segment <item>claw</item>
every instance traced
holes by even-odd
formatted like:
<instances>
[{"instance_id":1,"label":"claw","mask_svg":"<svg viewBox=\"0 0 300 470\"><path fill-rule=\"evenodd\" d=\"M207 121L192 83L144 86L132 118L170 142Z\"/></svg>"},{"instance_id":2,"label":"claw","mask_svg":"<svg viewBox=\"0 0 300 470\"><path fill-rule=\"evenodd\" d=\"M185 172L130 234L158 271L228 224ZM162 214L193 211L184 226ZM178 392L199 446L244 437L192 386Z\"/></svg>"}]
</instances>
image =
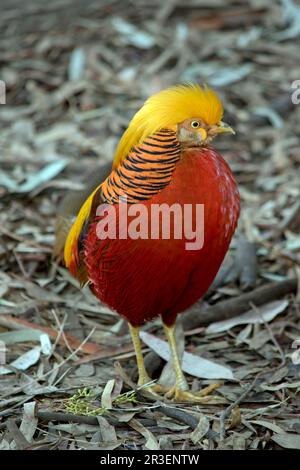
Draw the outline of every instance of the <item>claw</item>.
<instances>
[{"instance_id":1,"label":"claw","mask_svg":"<svg viewBox=\"0 0 300 470\"><path fill-rule=\"evenodd\" d=\"M197 392L184 391L174 385L165 395L165 398L176 402L191 403L199 403L203 404L208 403L218 403L224 400L220 397L211 395L211 396L206 394L202 394L203 391Z\"/></svg>"},{"instance_id":2,"label":"claw","mask_svg":"<svg viewBox=\"0 0 300 470\"><path fill-rule=\"evenodd\" d=\"M202 404L209 403L213 404L224 403L224 399L222 397L213 395L209 395L209 393L223 385L223 383L219 382L210 385L197 392L192 392L187 390L183 390L180 386L176 385L170 388L165 387L159 384L152 385L143 389L143 393L144 391L146 396L148 392L152 397L162 400L161 399L163 394L165 399L176 402L191 403L200 403Z\"/></svg>"},{"instance_id":3,"label":"claw","mask_svg":"<svg viewBox=\"0 0 300 470\"><path fill-rule=\"evenodd\" d=\"M142 391L145 396L149 395L153 398L155 398L161 400L161 394L165 395L165 394L169 389L160 385L161 384L154 384L147 386L147 385L143 387Z\"/></svg>"},{"instance_id":4,"label":"claw","mask_svg":"<svg viewBox=\"0 0 300 470\"><path fill-rule=\"evenodd\" d=\"M206 396L212 392L212 391L217 389L223 385L223 382L217 382L215 383L210 385L202 389L198 392L196 392L196 396L197 395L201 397L202 397Z\"/></svg>"}]
</instances>

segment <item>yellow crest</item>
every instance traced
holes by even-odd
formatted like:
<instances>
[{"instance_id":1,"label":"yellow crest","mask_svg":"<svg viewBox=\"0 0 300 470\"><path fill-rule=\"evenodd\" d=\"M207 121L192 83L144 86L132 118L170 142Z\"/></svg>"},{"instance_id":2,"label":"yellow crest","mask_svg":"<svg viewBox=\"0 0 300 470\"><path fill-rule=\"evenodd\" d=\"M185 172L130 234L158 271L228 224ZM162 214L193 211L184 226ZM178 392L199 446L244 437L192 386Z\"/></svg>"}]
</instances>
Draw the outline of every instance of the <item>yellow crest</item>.
<instances>
[{"instance_id":1,"label":"yellow crest","mask_svg":"<svg viewBox=\"0 0 300 470\"><path fill-rule=\"evenodd\" d=\"M198 117L204 121L207 125L215 125L222 119L223 113L223 106L217 95L210 89L206 86L202 87L196 84L185 84L171 87L155 94L148 98L140 110L136 113L122 137L117 148L114 159L114 167L118 166L127 156L131 148L142 142L146 137L153 134L163 128L174 129L175 126L185 120Z\"/></svg>"}]
</instances>

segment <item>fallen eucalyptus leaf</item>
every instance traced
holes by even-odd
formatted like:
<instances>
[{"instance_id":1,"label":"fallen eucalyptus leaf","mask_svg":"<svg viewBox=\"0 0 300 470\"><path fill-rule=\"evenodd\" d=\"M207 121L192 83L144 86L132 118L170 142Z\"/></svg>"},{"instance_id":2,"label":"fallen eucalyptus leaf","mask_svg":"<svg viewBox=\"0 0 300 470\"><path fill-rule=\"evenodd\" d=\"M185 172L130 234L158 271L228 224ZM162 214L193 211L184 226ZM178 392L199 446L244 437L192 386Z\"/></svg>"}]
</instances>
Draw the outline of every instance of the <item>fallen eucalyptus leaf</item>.
<instances>
[{"instance_id":1,"label":"fallen eucalyptus leaf","mask_svg":"<svg viewBox=\"0 0 300 470\"><path fill-rule=\"evenodd\" d=\"M41 170L37 173L29 177L26 182L18 186L16 192L23 193L30 192L35 189L42 184L48 181L58 175L67 165L68 161L64 159L62 159L53 162L47 165Z\"/></svg>"},{"instance_id":2,"label":"fallen eucalyptus leaf","mask_svg":"<svg viewBox=\"0 0 300 470\"><path fill-rule=\"evenodd\" d=\"M206 330L207 334L223 332L228 330L238 325L247 324L252 324L268 322L272 320L286 309L289 304L288 300L281 300L277 301L271 302L259 308L257 312L252 309L243 314L233 318L219 322L215 322L208 326Z\"/></svg>"},{"instance_id":3,"label":"fallen eucalyptus leaf","mask_svg":"<svg viewBox=\"0 0 300 470\"><path fill-rule=\"evenodd\" d=\"M275 433L280 434L284 434L285 432L284 430L274 423L264 420L250 420L249 422L252 424L256 424L265 428L269 429Z\"/></svg>"},{"instance_id":4,"label":"fallen eucalyptus leaf","mask_svg":"<svg viewBox=\"0 0 300 470\"><path fill-rule=\"evenodd\" d=\"M130 426L138 432L146 439L145 448L147 450L159 450L159 445L154 435L136 419L132 419L129 423Z\"/></svg>"},{"instance_id":5,"label":"fallen eucalyptus leaf","mask_svg":"<svg viewBox=\"0 0 300 470\"><path fill-rule=\"evenodd\" d=\"M101 407L105 409L111 409L112 407L112 397L111 395L115 384L115 380L111 379L113 380L109 380L106 384L101 397Z\"/></svg>"},{"instance_id":6,"label":"fallen eucalyptus leaf","mask_svg":"<svg viewBox=\"0 0 300 470\"><path fill-rule=\"evenodd\" d=\"M182 370L187 373L196 377L210 379L232 379L234 378L232 370L229 368L213 362L190 353L184 351L182 362ZM169 346L167 342L160 339L149 333L142 331L140 335L143 342L157 353L161 357L166 361L170 361L170 355Z\"/></svg>"},{"instance_id":7,"label":"fallen eucalyptus leaf","mask_svg":"<svg viewBox=\"0 0 300 470\"><path fill-rule=\"evenodd\" d=\"M300 450L300 435L298 434L289 434L287 433L285 434L274 435L270 438L279 445L284 448L291 449L295 449Z\"/></svg>"},{"instance_id":8,"label":"fallen eucalyptus leaf","mask_svg":"<svg viewBox=\"0 0 300 470\"><path fill-rule=\"evenodd\" d=\"M200 442L202 438L206 435L209 429L209 422L207 418L204 414L200 413L199 421L196 428L194 430L191 434L191 439L194 445Z\"/></svg>"},{"instance_id":9,"label":"fallen eucalyptus leaf","mask_svg":"<svg viewBox=\"0 0 300 470\"><path fill-rule=\"evenodd\" d=\"M38 422L38 418L36 417L36 413L37 403L35 402L24 403L24 408L22 420L20 427L20 430L28 442L32 442L32 440L36 430Z\"/></svg>"},{"instance_id":10,"label":"fallen eucalyptus leaf","mask_svg":"<svg viewBox=\"0 0 300 470\"><path fill-rule=\"evenodd\" d=\"M38 345L37 347L33 348L25 353L9 364L10 366L14 368L22 371L26 370L33 365L37 363L40 357L41 349ZM0 375L2 375L14 373L14 371L1 366L0 369Z\"/></svg>"}]
</instances>

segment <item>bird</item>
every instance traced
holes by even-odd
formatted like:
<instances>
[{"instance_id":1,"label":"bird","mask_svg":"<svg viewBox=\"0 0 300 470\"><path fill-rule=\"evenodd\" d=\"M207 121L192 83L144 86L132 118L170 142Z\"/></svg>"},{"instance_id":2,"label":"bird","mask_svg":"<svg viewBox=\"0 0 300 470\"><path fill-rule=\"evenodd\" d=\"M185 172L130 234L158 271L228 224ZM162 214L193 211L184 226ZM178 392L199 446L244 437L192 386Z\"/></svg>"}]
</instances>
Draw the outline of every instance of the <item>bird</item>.
<instances>
[{"instance_id":1,"label":"bird","mask_svg":"<svg viewBox=\"0 0 300 470\"><path fill-rule=\"evenodd\" d=\"M107 178L100 182L83 204L67 236L64 251L65 265L82 285L88 284L92 292L98 299L127 320L135 352L138 371L138 386L143 387L150 383L149 389L155 394L163 393L167 399L180 402L201 402L204 393L191 391L182 369L175 338L175 327L177 315L189 308L204 295L213 281L226 254L237 225L240 211L240 198L237 184L227 162L211 145L214 138L221 134L235 134L234 130L223 121L224 107L216 92L207 86L194 83L182 83L162 90L149 97L133 117L121 138L116 150L111 171ZM174 384L167 389L158 384L153 384L145 368L140 337L140 327L159 316L161 318L176 379ZM152 237L153 210L157 207L180 209L170 214L168 237L160 225ZM182 230L180 236L175 232L179 222L183 227L186 217L185 207L190 207L191 222L196 228L194 232L202 241L189 250L190 236ZM138 226L133 214L146 226L135 231L133 237L128 233L128 220ZM202 225L197 223L197 207L203 207ZM116 231L108 230L109 222L115 223ZM125 206L128 218L125 226L123 210ZM137 216L146 213L147 220Z\"/></svg>"},{"instance_id":2,"label":"bird","mask_svg":"<svg viewBox=\"0 0 300 470\"><path fill-rule=\"evenodd\" d=\"M70 190L67 192L59 203L57 208L55 226L55 236L52 251L52 259L61 264L63 258L64 248L67 236L80 209L86 199L99 184L99 182L104 180L110 175L112 163L110 158L96 168L84 175L83 184L83 189L79 190ZM82 168L84 173L84 162Z\"/></svg>"}]
</instances>

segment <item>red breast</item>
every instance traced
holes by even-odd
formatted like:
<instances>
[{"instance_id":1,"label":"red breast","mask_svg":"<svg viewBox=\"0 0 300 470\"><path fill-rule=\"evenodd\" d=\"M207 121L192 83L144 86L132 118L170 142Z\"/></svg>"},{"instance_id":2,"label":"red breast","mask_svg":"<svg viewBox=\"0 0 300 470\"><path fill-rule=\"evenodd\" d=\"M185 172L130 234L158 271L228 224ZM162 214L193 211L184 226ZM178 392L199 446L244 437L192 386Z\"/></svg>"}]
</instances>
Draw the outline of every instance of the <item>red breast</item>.
<instances>
[{"instance_id":1,"label":"red breast","mask_svg":"<svg viewBox=\"0 0 300 470\"><path fill-rule=\"evenodd\" d=\"M113 239L99 240L97 233L97 220L91 225L85 242L85 260L94 293L100 300L125 317L134 325L138 326L160 314L166 324L173 324L177 314L192 305L206 292L213 280L227 251L231 239L237 224L240 202L237 186L228 165L218 152L210 148L196 149L192 148L184 151L172 175L171 182L149 200L141 202L151 215L151 204L179 204L183 209L185 205L192 205L193 209L200 204L204 206L204 243L202 248L197 250L186 250L186 243L190 241L184 237L178 241L171 235L170 239ZM115 204L117 224L119 220L119 206Z\"/></svg>"}]
</instances>

